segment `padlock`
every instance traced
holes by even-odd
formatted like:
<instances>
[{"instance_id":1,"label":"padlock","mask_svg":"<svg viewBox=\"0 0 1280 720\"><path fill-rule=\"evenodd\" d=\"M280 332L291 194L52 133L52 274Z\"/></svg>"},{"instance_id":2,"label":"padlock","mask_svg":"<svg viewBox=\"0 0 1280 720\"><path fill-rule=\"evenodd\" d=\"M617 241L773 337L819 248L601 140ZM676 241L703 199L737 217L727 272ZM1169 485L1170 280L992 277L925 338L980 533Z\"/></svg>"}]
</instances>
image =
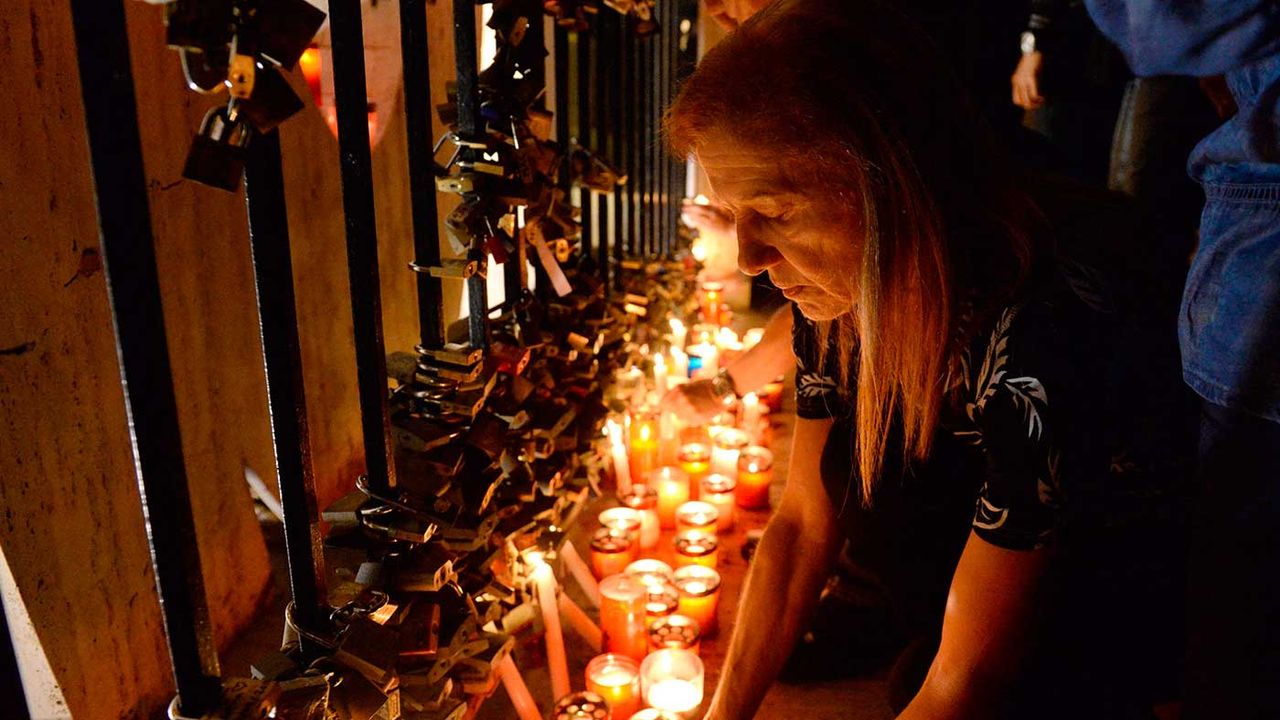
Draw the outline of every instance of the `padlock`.
<instances>
[{"instance_id":1,"label":"padlock","mask_svg":"<svg viewBox=\"0 0 1280 720\"><path fill-rule=\"evenodd\" d=\"M276 711L274 717L292 720L325 720L329 717L330 697L332 689L329 676L324 674L308 675L279 682L280 694L276 704Z\"/></svg>"},{"instance_id":2,"label":"padlock","mask_svg":"<svg viewBox=\"0 0 1280 720\"><path fill-rule=\"evenodd\" d=\"M423 548L404 554L397 558L390 571L390 584L395 590L403 592L436 592L456 580L453 564L454 555L438 543L431 543Z\"/></svg>"},{"instance_id":3,"label":"padlock","mask_svg":"<svg viewBox=\"0 0 1280 720\"><path fill-rule=\"evenodd\" d=\"M257 3L251 20L246 30L253 33L259 53L286 69L292 69L322 27L326 17L326 13L304 0L263 0Z\"/></svg>"},{"instance_id":4,"label":"padlock","mask_svg":"<svg viewBox=\"0 0 1280 720\"><path fill-rule=\"evenodd\" d=\"M369 496L358 490L343 496L322 511L321 519L332 527L346 527L351 528L358 527L361 522L361 511L369 505Z\"/></svg>"},{"instance_id":5,"label":"padlock","mask_svg":"<svg viewBox=\"0 0 1280 720\"><path fill-rule=\"evenodd\" d=\"M164 15L167 45L175 49L188 48L205 51L211 48L224 47L230 43L234 30L234 0L175 0L166 4Z\"/></svg>"},{"instance_id":6,"label":"padlock","mask_svg":"<svg viewBox=\"0 0 1280 720\"><path fill-rule=\"evenodd\" d=\"M267 133L305 108L305 104L279 70L272 66L258 65L252 95L236 104L239 119L246 121L259 133Z\"/></svg>"},{"instance_id":7,"label":"padlock","mask_svg":"<svg viewBox=\"0 0 1280 720\"><path fill-rule=\"evenodd\" d=\"M439 651L440 637L441 606L436 603L419 603L406 619L401 628L400 645L397 651L401 660L410 664L410 672L414 663L424 668L426 663L433 663Z\"/></svg>"},{"instance_id":8,"label":"padlock","mask_svg":"<svg viewBox=\"0 0 1280 720\"><path fill-rule=\"evenodd\" d=\"M233 192L239 188L247 156L245 152L252 132L245 125L230 120L227 107L214 107L207 113L190 147L183 170L183 177L209 186Z\"/></svg>"},{"instance_id":9,"label":"padlock","mask_svg":"<svg viewBox=\"0 0 1280 720\"><path fill-rule=\"evenodd\" d=\"M379 688L385 690L394 680L396 673L395 668L401 640L400 630L395 627L380 625L364 617L358 617L352 621L344 632L333 657L335 661L359 673Z\"/></svg>"}]
</instances>

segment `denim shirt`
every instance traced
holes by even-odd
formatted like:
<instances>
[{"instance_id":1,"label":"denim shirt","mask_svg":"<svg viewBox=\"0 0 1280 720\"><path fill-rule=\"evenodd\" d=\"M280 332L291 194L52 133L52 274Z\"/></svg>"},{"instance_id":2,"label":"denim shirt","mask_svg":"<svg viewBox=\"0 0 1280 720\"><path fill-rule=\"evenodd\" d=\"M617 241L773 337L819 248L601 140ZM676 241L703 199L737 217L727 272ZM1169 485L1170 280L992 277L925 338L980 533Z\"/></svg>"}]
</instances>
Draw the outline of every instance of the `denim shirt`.
<instances>
[{"instance_id":1,"label":"denim shirt","mask_svg":"<svg viewBox=\"0 0 1280 720\"><path fill-rule=\"evenodd\" d=\"M1206 202L1201 223L1200 244L1192 263L1183 298L1179 324L1184 376L1188 384L1207 401L1280 421L1280 3L1276 0L1086 0L1096 23L1122 50L1138 75L1174 74L1204 76L1223 73L1239 111L1199 143L1188 160L1189 174L1205 188Z\"/></svg>"}]
</instances>

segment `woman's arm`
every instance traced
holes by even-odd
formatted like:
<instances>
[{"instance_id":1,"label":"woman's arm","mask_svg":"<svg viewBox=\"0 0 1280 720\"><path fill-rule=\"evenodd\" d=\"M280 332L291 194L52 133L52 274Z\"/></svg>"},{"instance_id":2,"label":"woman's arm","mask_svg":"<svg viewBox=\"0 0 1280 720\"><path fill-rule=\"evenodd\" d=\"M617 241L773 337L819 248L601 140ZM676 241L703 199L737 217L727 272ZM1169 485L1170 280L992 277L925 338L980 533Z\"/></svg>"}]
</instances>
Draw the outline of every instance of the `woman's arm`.
<instances>
[{"instance_id":1,"label":"woman's arm","mask_svg":"<svg viewBox=\"0 0 1280 720\"><path fill-rule=\"evenodd\" d=\"M1046 550L1015 551L997 547L971 533L956 569L945 610L940 647L920 691L899 718L903 720L951 720L999 717L1001 704L1022 656L1023 645L1033 614L1037 586L1046 562Z\"/></svg>"},{"instance_id":2,"label":"woman's arm","mask_svg":"<svg viewBox=\"0 0 1280 720\"><path fill-rule=\"evenodd\" d=\"M770 685L774 681L812 611L831 570L840 541L833 510L820 479L818 464L833 421L797 419L789 470L782 501L766 528L750 568L721 680L712 701L706 720L747 720L753 717Z\"/></svg>"}]
</instances>

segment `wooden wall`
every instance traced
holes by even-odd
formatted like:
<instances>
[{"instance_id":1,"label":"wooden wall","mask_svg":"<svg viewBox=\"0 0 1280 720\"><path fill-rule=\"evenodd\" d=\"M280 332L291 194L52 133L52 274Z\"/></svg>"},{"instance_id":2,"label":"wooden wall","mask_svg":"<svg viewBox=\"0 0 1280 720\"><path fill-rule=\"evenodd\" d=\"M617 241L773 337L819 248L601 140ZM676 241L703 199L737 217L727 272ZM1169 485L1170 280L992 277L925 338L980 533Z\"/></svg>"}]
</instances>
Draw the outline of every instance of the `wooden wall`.
<instances>
[{"instance_id":1,"label":"wooden wall","mask_svg":"<svg viewBox=\"0 0 1280 720\"><path fill-rule=\"evenodd\" d=\"M10 105L0 116L0 522L0 540L68 707L74 718L153 717L171 694L171 682L135 483L104 281L97 258L97 232L69 7L62 0L8 0L0 5L0 86ZM224 645L248 622L270 584L267 558L242 475L247 466L275 484L242 195L227 194L182 180L180 171L190 134L210 102L184 90L176 55L164 47L160 8L129 1L129 29L155 235L184 446L211 611L220 643ZM336 142L317 112L307 111L281 130L314 456L322 504L348 491L362 466ZM380 114L388 129L374 154L387 348L410 349L418 331L412 278L404 266L412 257L402 108L398 105ZM431 6L433 102L442 102L445 76L453 71L447 2Z\"/></svg>"}]
</instances>

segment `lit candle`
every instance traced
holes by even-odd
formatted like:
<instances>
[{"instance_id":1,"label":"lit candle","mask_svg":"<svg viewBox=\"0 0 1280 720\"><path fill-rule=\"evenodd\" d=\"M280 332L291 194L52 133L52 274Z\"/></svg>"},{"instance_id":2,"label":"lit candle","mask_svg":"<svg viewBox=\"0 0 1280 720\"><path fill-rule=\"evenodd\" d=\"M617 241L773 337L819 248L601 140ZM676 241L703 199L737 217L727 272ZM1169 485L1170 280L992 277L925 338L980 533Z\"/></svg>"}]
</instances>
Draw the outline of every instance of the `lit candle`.
<instances>
[{"instance_id":1,"label":"lit candle","mask_svg":"<svg viewBox=\"0 0 1280 720\"><path fill-rule=\"evenodd\" d=\"M713 535L709 535L699 532L686 532L677 534L674 543L677 568L695 564L713 568L717 567L718 553L718 539Z\"/></svg>"},{"instance_id":2,"label":"lit candle","mask_svg":"<svg viewBox=\"0 0 1280 720\"><path fill-rule=\"evenodd\" d=\"M675 413L670 411L663 411L660 417L659 464L670 465L677 461L680 434L683 424Z\"/></svg>"},{"instance_id":3,"label":"lit candle","mask_svg":"<svg viewBox=\"0 0 1280 720\"><path fill-rule=\"evenodd\" d=\"M563 696L556 704L551 716L551 720L610 720L610 709L606 700L597 693L588 691L575 693Z\"/></svg>"},{"instance_id":4,"label":"lit candle","mask_svg":"<svg viewBox=\"0 0 1280 720\"><path fill-rule=\"evenodd\" d=\"M637 411L632 414L630 433L630 444L629 451L631 478L643 478L657 465L658 437L657 417L656 413L645 411Z\"/></svg>"},{"instance_id":5,"label":"lit candle","mask_svg":"<svg viewBox=\"0 0 1280 720\"><path fill-rule=\"evenodd\" d=\"M632 485L631 493L619 494L619 500L623 505L640 513L641 523L639 542L641 550L648 550L657 546L660 538L660 521L657 510L659 496L657 490L649 485L641 484Z\"/></svg>"},{"instance_id":6,"label":"lit candle","mask_svg":"<svg viewBox=\"0 0 1280 720\"><path fill-rule=\"evenodd\" d=\"M682 720L680 716L667 711L654 708L646 708L632 715L629 720Z\"/></svg>"},{"instance_id":7,"label":"lit candle","mask_svg":"<svg viewBox=\"0 0 1280 720\"><path fill-rule=\"evenodd\" d=\"M737 351L741 351L741 345L737 333L729 327L720 327L716 334L716 345L722 351L726 351L730 350Z\"/></svg>"},{"instance_id":8,"label":"lit candle","mask_svg":"<svg viewBox=\"0 0 1280 720\"><path fill-rule=\"evenodd\" d=\"M642 707L639 677L639 666L636 661L626 656L610 653L597 656L590 661L586 668L586 685L588 690L602 697L609 706L611 720L627 720Z\"/></svg>"},{"instance_id":9,"label":"lit candle","mask_svg":"<svg viewBox=\"0 0 1280 720\"><path fill-rule=\"evenodd\" d=\"M601 600L600 621L604 644L603 651L625 655L637 661L642 660L647 652L647 639L645 619L645 605L647 597L647 589L641 582L626 574L608 576L600 584Z\"/></svg>"},{"instance_id":10,"label":"lit candle","mask_svg":"<svg viewBox=\"0 0 1280 720\"><path fill-rule=\"evenodd\" d=\"M704 282L701 286L700 308L706 323L721 324L721 294L724 287L722 282Z\"/></svg>"},{"instance_id":11,"label":"lit candle","mask_svg":"<svg viewBox=\"0 0 1280 720\"><path fill-rule=\"evenodd\" d=\"M667 364L663 355L660 353L653 356L653 370L656 392L661 396L666 392L667 386L666 382L668 373Z\"/></svg>"},{"instance_id":12,"label":"lit candle","mask_svg":"<svg viewBox=\"0 0 1280 720\"><path fill-rule=\"evenodd\" d=\"M753 446L743 450L738 460L738 482L736 492L736 498L739 506L750 509L768 508L769 502L768 494L773 475L773 454L763 447Z\"/></svg>"},{"instance_id":13,"label":"lit candle","mask_svg":"<svg viewBox=\"0 0 1280 720\"><path fill-rule=\"evenodd\" d=\"M682 349L683 345L677 347L673 346L671 350L673 368L670 374L673 379L680 379L687 380L690 375L690 360L688 354Z\"/></svg>"},{"instance_id":14,"label":"lit candle","mask_svg":"<svg viewBox=\"0 0 1280 720\"><path fill-rule=\"evenodd\" d=\"M606 431L610 441L612 458L616 476L618 495L624 495L630 492L632 484L632 478L621 426L610 418L606 423Z\"/></svg>"},{"instance_id":15,"label":"lit candle","mask_svg":"<svg viewBox=\"0 0 1280 720\"><path fill-rule=\"evenodd\" d=\"M718 521L718 511L716 507L707 502L699 501L689 501L678 507L676 513L676 528L678 533L700 533L706 535L715 535Z\"/></svg>"},{"instance_id":16,"label":"lit candle","mask_svg":"<svg viewBox=\"0 0 1280 720\"><path fill-rule=\"evenodd\" d=\"M625 530L607 527L602 527L597 530L593 536L591 544L592 567L598 579L623 572L628 564L635 560L636 554L635 536Z\"/></svg>"},{"instance_id":17,"label":"lit candle","mask_svg":"<svg viewBox=\"0 0 1280 720\"><path fill-rule=\"evenodd\" d=\"M682 445L678 455L678 462L681 469L689 476L691 485L691 496L697 496L695 489L709 470L711 453L710 449L706 444L694 442Z\"/></svg>"},{"instance_id":18,"label":"lit candle","mask_svg":"<svg viewBox=\"0 0 1280 720\"><path fill-rule=\"evenodd\" d=\"M673 349L683 349L686 341L688 332L687 327L684 322L677 318L670 318L669 325L671 331L670 336L671 345Z\"/></svg>"},{"instance_id":19,"label":"lit candle","mask_svg":"<svg viewBox=\"0 0 1280 720\"><path fill-rule=\"evenodd\" d=\"M711 472L733 477L737 475L739 466L738 462L740 453L749 445L749 438L744 431L734 428L724 428L717 433L713 440L713 447L711 455Z\"/></svg>"},{"instance_id":20,"label":"lit candle","mask_svg":"<svg viewBox=\"0 0 1280 720\"><path fill-rule=\"evenodd\" d=\"M498 674L516 711L519 720L542 720L541 714L510 654L508 654L499 662Z\"/></svg>"},{"instance_id":21,"label":"lit candle","mask_svg":"<svg viewBox=\"0 0 1280 720\"><path fill-rule=\"evenodd\" d=\"M711 634L716 628L717 611L721 582L721 575L714 569L698 565L691 565L678 569L675 574L675 583L680 595L678 613L694 620L705 635Z\"/></svg>"},{"instance_id":22,"label":"lit candle","mask_svg":"<svg viewBox=\"0 0 1280 720\"><path fill-rule=\"evenodd\" d=\"M668 564L660 560L649 558L645 558L633 562L625 568L625 572L647 585L657 584L674 581L674 571Z\"/></svg>"},{"instance_id":23,"label":"lit candle","mask_svg":"<svg viewBox=\"0 0 1280 720\"><path fill-rule=\"evenodd\" d=\"M651 626L654 621L675 614L679 605L679 591L672 581L664 580L647 584L646 613L646 626Z\"/></svg>"},{"instance_id":24,"label":"lit candle","mask_svg":"<svg viewBox=\"0 0 1280 720\"><path fill-rule=\"evenodd\" d=\"M657 489L658 497L657 512L662 528L675 528L675 512L680 505L689 500L690 491L688 475L683 471L674 467L663 467L651 473L649 477L649 483Z\"/></svg>"},{"instance_id":25,"label":"lit candle","mask_svg":"<svg viewBox=\"0 0 1280 720\"><path fill-rule=\"evenodd\" d=\"M712 474L705 477L702 481L700 495L701 500L714 506L718 512L717 521L717 528L718 532L724 532L732 529L735 521L735 493L736 481L732 478L718 474Z\"/></svg>"},{"instance_id":26,"label":"lit candle","mask_svg":"<svg viewBox=\"0 0 1280 720\"><path fill-rule=\"evenodd\" d=\"M559 607L556 597L556 582L551 566L544 562L538 562L532 571L531 578L537 590L538 601L542 612L545 634L545 641L553 695L562 698L570 692L566 651L560 622Z\"/></svg>"},{"instance_id":27,"label":"lit candle","mask_svg":"<svg viewBox=\"0 0 1280 720\"><path fill-rule=\"evenodd\" d=\"M602 527L630 534L639 535L642 527L642 513L638 510L625 506L606 509L598 514L598 521Z\"/></svg>"},{"instance_id":28,"label":"lit candle","mask_svg":"<svg viewBox=\"0 0 1280 720\"><path fill-rule=\"evenodd\" d=\"M651 624L648 632L650 649L655 651L666 648L672 648L692 651L696 654L700 654L700 641L701 633L698 623L690 617L678 614L673 614L655 621Z\"/></svg>"},{"instance_id":29,"label":"lit candle","mask_svg":"<svg viewBox=\"0 0 1280 720\"><path fill-rule=\"evenodd\" d=\"M699 657L689 650L663 649L650 654L641 664L641 680L644 699L651 707L679 714L693 711L701 704L703 697L704 667Z\"/></svg>"},{"instance_id":30,"label":"lit candle","mask_svg":"<svg viewBox=\"0 0 1280 720\"><path fill-rule=\"evenodd\" d=\"M714 344L707 342L690 345L688 350L689 360L690 378L695 380L706 378L713 378L719 370L719 350Z\"/></svg>"},{"instance_id":31,"label":"lit candle","mask_svg":"<svg viewBox=\"0 0 1280 720\"><path fill-rule=\"evenodd\" d=\"M742 397L741 405L742 409L741 420L741 427L748 435L752 443L759 444L760 435L761 407L758 395L752 391Z\"/></svg>"}]
</instances>

